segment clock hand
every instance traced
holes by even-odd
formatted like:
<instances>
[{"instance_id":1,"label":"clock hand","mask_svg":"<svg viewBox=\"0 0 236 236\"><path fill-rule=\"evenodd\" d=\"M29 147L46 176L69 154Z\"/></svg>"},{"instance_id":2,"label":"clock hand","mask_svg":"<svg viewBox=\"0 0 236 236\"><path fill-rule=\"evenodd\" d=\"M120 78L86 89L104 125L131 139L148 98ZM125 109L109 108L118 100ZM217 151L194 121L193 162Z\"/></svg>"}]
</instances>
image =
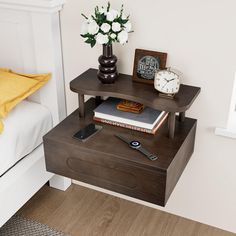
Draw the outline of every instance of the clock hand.
<instances>
[{"instance_id":1,"label":"clock hand","mask_svg":"<svg viewBox=\"0 0 236 236\"><path fill-rule=\"evenodd\" d=\"M174 78L169 80L165 78L163 79L167 82L170 82L176 79L174 79Z\"/></svg>"},{"instance_id":2,"label":"clock hand","mask_svg":"<svg viewBox=\"0 0 236 236\"><path fill-rule=\"evenodd\" d=\"M167 85L168 81L162 86L162 89Z\"/></svg>"}]
</instances>

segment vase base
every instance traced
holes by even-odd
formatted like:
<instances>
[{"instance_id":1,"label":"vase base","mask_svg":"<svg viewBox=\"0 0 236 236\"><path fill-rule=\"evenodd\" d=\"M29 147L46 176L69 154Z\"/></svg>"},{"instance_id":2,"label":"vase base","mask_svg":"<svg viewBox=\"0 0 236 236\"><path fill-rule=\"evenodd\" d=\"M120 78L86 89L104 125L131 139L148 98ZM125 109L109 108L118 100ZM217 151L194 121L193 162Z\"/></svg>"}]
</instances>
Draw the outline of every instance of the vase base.
<instances>
[{"instance_id":1,"label":"vase base","mask_svg":"<svg viewBox=\"0 0 236 236\"><path fill-rule=\"evenodd\" d=\"M113 44L104 44L103 47L103 54L98 58L99 64L100 62L99 69L97 75L98 79L104 84L110 84L114 83L118 76L117 67L116 68L117 57L113 54L112 45Z\"/></svg>"},{"instance_id":2,"label":"vase base","mask_svg":"<svg viewBox=\"0 0 236 236\"><path fill-rule=\"evenodd\" d=\"M116 71L112 73L103 73L99 70L97 74L98 79L104 84L111 84L115 82L118 77L118 72Z\"/></svg>"}]
</instances>

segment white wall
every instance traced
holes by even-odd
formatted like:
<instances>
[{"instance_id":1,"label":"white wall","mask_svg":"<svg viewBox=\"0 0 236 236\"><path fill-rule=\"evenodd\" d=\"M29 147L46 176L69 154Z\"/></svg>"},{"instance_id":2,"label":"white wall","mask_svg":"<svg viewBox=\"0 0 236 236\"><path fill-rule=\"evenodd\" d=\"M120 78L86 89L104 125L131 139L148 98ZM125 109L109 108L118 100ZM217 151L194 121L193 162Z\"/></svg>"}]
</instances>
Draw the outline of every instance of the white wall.
<instances>
[{"instance_id":1,"label":"white wall","mask_svg":"<svg viewBox=\"0 0 236 236\"><path fill-rule=\"evenodd\" d=\"M236 157L235 140L228 139L214 135L214 126L225 126L230 103L230 99L236 65L236 16L235 12L236 0L201 0L197 1L189 0L139 0L135 1L125 0L111 0L113 7L118 9L123 2L126 10L130 14L135 32L131 35L129 43L124 46L114 45L114 51L119 59L119 71L125 73L132 74L134 52L135 48L141 48L168 52L168 65L178 68L185 74L183 83L199 86L203 89L200 95L186 115L198 118L198 125L195 152L170 198L166 207L160 209L182 216L231 231L236 232ZM98 68L97 58L101 53L101 45L92 49L81 40L80 33L80 27L83 20L80 14L82 12L86 14L91 13L95 5L107 4L105 0L99 1L92 0L88 1L69 0L61 14L62 25L63 47L67 93L67 107L70 114L78 105L77 96L69 90L69 82L75 77L90 67Z\"/></svg>"}]
</instances>

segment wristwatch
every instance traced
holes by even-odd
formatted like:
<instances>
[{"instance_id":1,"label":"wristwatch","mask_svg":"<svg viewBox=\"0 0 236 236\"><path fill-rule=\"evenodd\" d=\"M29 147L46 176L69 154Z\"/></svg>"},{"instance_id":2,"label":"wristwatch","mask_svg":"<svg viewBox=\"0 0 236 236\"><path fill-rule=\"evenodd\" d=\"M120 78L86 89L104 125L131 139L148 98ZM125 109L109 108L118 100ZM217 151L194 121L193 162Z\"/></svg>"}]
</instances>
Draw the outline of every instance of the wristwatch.
<instances>
[{"instance_id":1,"label":"wristwatch","mask_svg":"<svg viewBox=\"0 0 236 236\"><path fill-rule=\"evenodd\" d=\"M157 156L153 154L152 154L143 147L142 147L140 142L136 140L132 140L130 141L121 135L119 134L115 134L116 137L128 144L130 148L135 149L139 151L146 156L149 160L153 161L157 159Z\"/></svg>"}]
</instances>

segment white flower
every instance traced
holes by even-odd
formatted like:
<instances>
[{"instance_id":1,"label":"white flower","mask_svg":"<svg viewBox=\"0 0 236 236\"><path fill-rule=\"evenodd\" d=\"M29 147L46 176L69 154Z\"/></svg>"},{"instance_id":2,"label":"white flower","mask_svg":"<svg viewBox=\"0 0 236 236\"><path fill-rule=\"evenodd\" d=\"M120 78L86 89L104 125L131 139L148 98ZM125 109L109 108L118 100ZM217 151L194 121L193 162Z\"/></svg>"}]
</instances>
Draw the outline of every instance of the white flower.
<instances>
[{"instance_id":1,"label":"white flower","mask_svg":"<svg viewBox=\"0 0 236 236\"><path fill-rule=\"evenodd\" d=\"M125 44L128 40L128 33L127 32L123 30L124 31L121 31L118 35L118 40L120 44Z\"/></svg>"},{"instance_id":2,"label":"white flower","mask_svg":"<svg viewBox=\"0 0 236 236\"><path fill-rule=\"evenodd\" d=\"M130 32L132 28L132 26L129 20L128 22L124 24L124 29L126 32Z\"/></svg>"},{"instance_id":3,"label":"white flower","mask_svg":"<svg viewBox=\"0 0 236 236\"><path fill-rule=\"evenodd\" d=\"M93 20L93 21L88 24L88 33L92 35L94 35L98 33L99 29L99 27L97 23L95 23L97 22Z\"/></svg>"},{"instance_id":4,"label":"white flower","mask_svg":"<svg viewBox=\"0 0 236 236\"><path fill-rule=\"evenodd\" d=\"M82 23L81 32L82 35L84 35L88 33L88 23L89 25L88 21L86 21Z\"/></svg>"},{"instance_id":5,"label":"white flower","mask_svg":"<svg viewBox=\"0 0 236 236\"><path fill-rule=\"evenodd\" d=\"M108 36L106 35L104 35L100 33L98 33L96 38L97 42L97 43L102 44L107 44L109 40Z\"/></svg>"},{"instance_id":6,"label":"white flower","mask_svg":"<svg viewBox=\"0 0 236 236\"><path fill-rule=\"evenodd\" d=\"M113 33L109 36L113 39L117 38L116 37L116 34L114 33Z\"/></svg>"},{"instance_id":7,"label":"white flower","mask_svg":"<svg viewBox=\"0 0 236 236\"><path fill-rule=\"evenodd\" d=\"M105 33L109 32L111 28L111 26L107 23L103 23L101 26L101 30Z\"/></svg>"},{"instance_id":8,"label":"white flower","mask_svg":"<svg viewBox=\"0 0 236 236\"><path fill-rule=\"evenodd\" d=\"M112 30L115 32L117 32L121 30L121 26L120 23L116 22L115 22L113 23L112 24Z\"/></svg>"},{"instance_id":9,"label":"white flower","mask_svg":"<svg viewBox=\"0 0 236 236\"><path fill-rule=\"evenodd\" d=\"M118 17L119 13L117 10L115 10L111 9L108 13L107 11L106 19L111 22L115 20L113 19L116 19Z\"/></svg>"}]
</instances>

